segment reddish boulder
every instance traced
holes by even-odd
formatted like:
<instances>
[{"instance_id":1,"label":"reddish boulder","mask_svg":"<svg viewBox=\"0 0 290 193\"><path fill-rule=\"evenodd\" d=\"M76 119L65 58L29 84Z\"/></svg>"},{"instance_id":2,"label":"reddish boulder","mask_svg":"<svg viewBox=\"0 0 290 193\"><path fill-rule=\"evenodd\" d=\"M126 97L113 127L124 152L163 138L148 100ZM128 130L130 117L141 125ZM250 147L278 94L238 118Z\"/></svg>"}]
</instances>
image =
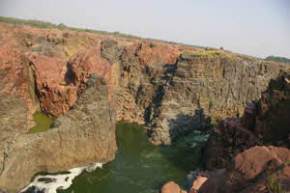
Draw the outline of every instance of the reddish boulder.
<instances>
[{"instance_id":1,"label":"reddish boulder","mask_svg":"<svg viewBox=\"0 0 290 193\"><path fill-rule=\"evenodd\" d=\"M256 146L246 150L246 151L239 153L234 159L232 163L233 166L222 170L214 170L206 173L207 180L202 184L198 190L199 193L265 193L272 192L277 188L281 190L281 192L290 192L290 167L289 163L290 157L290 150L282 147L266 146Z\"/></svg>"},{"instance_id":2,"label":"reddish boulder","mask_svg":"<svg viewBox=\"0 0 290 193\"><path fill-rule=\"evenodd\" d=\"M197 193L199 190L205 183L208 179L208 177L202 176L200 175L196 177L196 178L192 183L191 189L190 189L189 193Z\"/></svg>"},{"instance_id":3,"label":"reddish boulder","mask_svg":"<svg viewBox=\"0 0 290 193\"><path fill-rule=\"evenodd\" d=\"M235 170L242 174L244 179L246 180L250 180L255 178L256 177L268 168L271 164L276 166L277 167L290 160L290 150L286 148L270 146L269 147L265 146L257 146L252 148L251 148L241 153L236 156L234 161L235 165Z\"/></svg>"},{"instance_id":4,"label":"reddish boulder","mask_svg":"<svg viewBox=\"0 0 290 193\"><path fill-rule=\"evenodd\" d=\"M171 182L167 182L166 185L165 183L161 189L160 193L184 193L186 192L182 190L179 185L172 181L169 181Z\"/></svg>"}]
</instances>

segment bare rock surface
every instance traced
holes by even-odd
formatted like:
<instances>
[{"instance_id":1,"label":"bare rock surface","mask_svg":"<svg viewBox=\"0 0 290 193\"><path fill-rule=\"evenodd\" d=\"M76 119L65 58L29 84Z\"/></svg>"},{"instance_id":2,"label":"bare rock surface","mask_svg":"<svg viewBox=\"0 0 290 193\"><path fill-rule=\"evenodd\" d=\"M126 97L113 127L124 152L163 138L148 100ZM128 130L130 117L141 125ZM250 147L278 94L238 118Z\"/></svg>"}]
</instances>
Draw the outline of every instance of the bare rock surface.
<instances>
[{"instance_id":1,"label":"bare rock surface","mask_svg":"<svg viewBox=\"0 0 290 193\"><path fill-rule=\"evenodd\" d=\"M58 118L55 122L53 128L45 132L34 134L23 134L18 136L14 136L9 140L5 142L1 141L1 147L4 146L4 152L1 152L1 162L0 185L1 188L10 192L15 192L23 188L37 172L55 172L64 171L74 167L84 166L96 162L104 163L112 160L116 151L115 128L115 117L108 101L106 84L94 75L87 83L88 87L83 92L76 103L71 110ZM11 119L15 119L19 122L24 119L13 114ZM6 127L2 124L0 128L2 138L2 132Z\"/></svg>"},{"instance_id":2,"label":"bare rock surface","mask_svg":"<svg viewBox=\"0 0 290 193\"><path fill-rule=\"evenodd\" d=\"M179 185L172 181L169 182L163 185L162 189L161 187L161 192L159 193L184 193L186 192L182 190L179 186Z\"/></svg>"},{"instance_id":3,"label":"bare rock surface","mask_svg":"<svg viewBox=\"0 0 290 193\"><path fill-rule=\"evenodd\" d=\"M259 143L260 135L264 139L285 143L285 137L279 139L280 133L276 136L271 131L278 131L286 136L289 123L289 92L282 89L289 88L289 76L284 77L282 85L272 81L273 92L267 92L262 95L261 105L249 105L244 114L244 119L239 119L236 115L242 115L244 107L251 101L259 99L262 91L266 90L270 80L277 78L281 71L289 72L290 68L288 64L267 61L222 50L201 48L147 39L123 37L111 34L79 32L67 29L43 29L27 26L13 25L0 22L0 87L1 103L12 105L0 111L8 114L1 116L0 139L4 139L0 144L0 188L14 192L24 186L34 174L40 171L58 171L85 164L94 161L108 161L112 159L116 149L114 128L115 120L122 120L140 123L146 125L151 142L155 144L171 144L176 137L196 129L207 129L211 121L217 121L229 116L216 131L225 138L224 143L212 138L209 143L213 150L206 152L211 156L213 151L220 159L213 159L209 156L207 165L224 167L240 152ZM47 132L35 134L26 134L33 124L32 115L38 109L58 118L53 128ZM105 82L98 83L96 89L88 88L93 73ZM8 126L9 119L14 127ZM285 101L277 106L277 101ZM11 116L18 113L17 118ZM3 96L9 96L6 100ZM23 177L19 178L20 173Z\"/></svg>"},{"instance_id":4,"label":"bare rock surface","mask_svg":"<svg viewBox=\"0 0 290 193\"><path fill-rule=\"evenodd\" d=\"M66 112L74 105L90 74L96 74L106 81L108 88L108 96L116 111L117 119L146 124L151 141L156 144L169 144L179 135L194 129L202 129L208 127L209 117L213 120L219 120L225 117L243 113L243 109L247 102L260 98L261 92L265 90L270 80L276 78L281 70L289 71L289 65L282 63L277 63L237 54L225 50L194 48L194 47L138 38L128 38L110 34L89 33L55 29L40 29L27 26L22 27L1 23L1 36L5 37L0 48L0 68L4 72L5 87L4 91L21 97L28 108L28 117L32 117L35 110L40 106L41 110L54 116L58 116ZM14 72L19 72L17 77ZM15 90L22 90L16 93Z\"/></svg>"}]
</instances>

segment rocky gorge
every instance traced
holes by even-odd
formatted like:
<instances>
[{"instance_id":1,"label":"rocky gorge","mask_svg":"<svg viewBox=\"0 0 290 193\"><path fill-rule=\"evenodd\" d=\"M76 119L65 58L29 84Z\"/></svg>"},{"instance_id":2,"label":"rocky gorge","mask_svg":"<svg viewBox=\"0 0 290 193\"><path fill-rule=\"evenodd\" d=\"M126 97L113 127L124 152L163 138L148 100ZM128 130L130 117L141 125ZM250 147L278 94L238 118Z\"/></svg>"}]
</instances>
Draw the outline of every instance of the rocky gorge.
<instances>
[{"instance_id":1,"label":"rocky gorge","mask_svg":"<svg viewBox=\"0 0 290 193\"><path fill-rule=\"evenodd\" d=\"M264 185L266 178L257 178L265 169L265 164L274 160L276 169L283 165L281 179L287 179L289 169L286 163L289 159L289 114L289 78L290 68L289 64L274 62L234 53L222 49L202 48L179 44L124 36L113 34L93 33L69 29L39 28L26 25L16 25L0 22L0 102L1 106L0 113L0 189L11 193L19 191L27 185L36 173L43 172L56 172L97 162L105 163L114 159L117 148L115 136L115 124L117 120L144 124L150 141L157 145L170 145L180 136L194 130L208 131L212 133L204 153L206 173L207 183L212 184L209 192L222 192L217 187L227 187L227 192L238 192L251 182L253 189L245 192L258 192L253 179ZM57 118L50 129L40 133L29 133L30 128L34 125L33 115L37 110ZM211 176L220 176L228 180L224 182L211 181ZM259 164L252 160L254 154L262 155ZM226 186L220 184L228 182L233 183ZM246 167L255 168L254 173Z\"/></svg>"},{"instance_id":2,"label":"rocky gorge","mask_svg":"<svg viewBox=\"0 0 290 193\"><path fill-rule=\"evenodd\" d=\"M289 81L290 73L281 73L279 77L270 81L268 87L262 94L260 100L253 102L247 104L242 117L229 117L220 122L220 124L213 129L211 136L207 143L204 154L205 171L197 172L193 178L192 187L190 193L200 192L204 193L211 192L220 192L224 193L229 192L240 192L244 193L253 192L257 193L280 192L290 192L290 182L289 163L290 155L289 114L290 86ZM171 189L177 189L181 191L181 187L170 181L165 187Z\"/></svg>"}]
</instances>

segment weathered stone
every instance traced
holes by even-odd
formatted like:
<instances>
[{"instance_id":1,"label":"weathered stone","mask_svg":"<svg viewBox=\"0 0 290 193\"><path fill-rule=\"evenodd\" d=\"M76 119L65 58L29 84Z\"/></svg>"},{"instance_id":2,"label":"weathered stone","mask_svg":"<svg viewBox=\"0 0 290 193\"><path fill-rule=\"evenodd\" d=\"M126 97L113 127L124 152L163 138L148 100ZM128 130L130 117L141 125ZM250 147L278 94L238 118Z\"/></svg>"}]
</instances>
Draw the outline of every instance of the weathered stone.
<instances>
[{"instance_id":1,"label":"weathered stone","mask_svg":"<svg viewBox=\"0 0 290 193\"><path fill-rule=\"evenodd\" d=\"M37 106L34 99L39 99L42 110L55 116L59 116L71 108L84 88L89 76L94 73L101 77L107 82L109 99L114 106L118 120L124 120L146 124L152 142L156 144L169 144L179 135L194 129L202 129L207 127L210 120L216 120L243 113L243 108L248 102L260 98L260 93L264 90L271 79L276 78L282 69L289 71L289 65L271 62L228 52L223 50L194 48L186 46L155 41L151 41L140 39L116 37L89 33L76 33L72 31L62 32L58 30L41 30L29 27L25 28L13 27L2 23L1 32L8 40L1 44L3 52L0 57L4 62L0 64L0 69L6 69L7 65L5 61L11 61L18 69L11 69L11 73L25 67L26 62L29 66L35 81L29 81L23 85L18 83L14 85L15 89L22 89L22 97L29 108L28 116L32 117L33 113ZM32 88L32 97L28 93L28 89L23 89L25 85ZM47 46L55 50L51 53L46 47ZM13 82L13 75L6 80ZM12 87L5 86L10 92ZM39 52L34 48L42 48ZM25 73L20 77L28 77ZM30 47L24 42L29 42ZM18 60L13 62L13 58Z\"/></svg>"},{"instance_id":2,"label":"weathered stone","mask_svg":"<svg viewBox=\"0 0 290 193\"><path fill-rule=\"evenodd\" d=\"M208 179L207 177L203 176L197 176L195 180L193 181L190 191L190 193L197 193L199 190Z\"/></svg>"},{"instance_id":3,"label":"weathered stone","mask_svg":"<svg viewBox=\"0 0 290 193\"><path fill-rule=\"evenodd\" d=\"M153 119L151 124L152 138L156 143L171 143L171 140L185 131L199 128L200 129L206 127L208 121L207 116L210 116L213 120L235 115L242 114L244 106L249 102L260 98L261 92L265 90L268 83L271 79L278 76L281 69L287 69L287 66L279 65L273 66L273 64L251 58L243 57L221 51L218 55L211 55L210 51L204 51L205 55L198 55L193 52L194 57L180 57L173 72L171 72L171 77L165 81L161 90L162 99L157 106L158 109L153 111ZM178 119L182 119L179 121L185 124L186 120L190 122L189 126L171 123L178 122Z\"/></svg>"},{"instance_id":4,"label":"weathered stone","mask_svg":"<svg viewBox=\"0 0 290 193\"><path fill-rule=\"evenodd\" d=\"M276 165L276 167L282 165L287 162L290 158L290 150L286 148L282 148L270 146L269 147L261 146L257 146L247 150L236 156L234 161L235 165L234 167L236 171L240 172L245 180L251 180L255 178L269 167L271 163Z\"/></svg>"},{"instance_id":5,"label":"weathered stone","mask_svg":"<svg viewBox=\"0 0 290 193\"><path fill-rule=\"evenodd\" d=\"M163 193L185 193L179 186L179 185L172 181L170 181L163 185L163 187L162 187L160 192Z\"/></svg>"},{"instance_id":6,"label":"weathered stone","mask_svg":"<svg viewBox=\"0 0 290 193\"><path fill-rule=\"evenodd\" d=\"M115 127L115 117L108 101L107 88L103 81L95 79L91 85L82 93L77 102L72 109L57 119L59 123L57 128L52 128L45 132L34 134L23 134L4 144L7 149L1 156L4 155L4 159L0 159L3 166L0 175L0 188L11 192L16 192L25 186L35 174L42 171L47 172L53 172L64 171L74 167L82 166L96 162L104 163L113 159L116 150ZM0 130L4 130L2 124Z\"/></svg>"},{"instance_id":7,"label":"weathered stone","mask_svg":"<svg viewBox=\"0 0 290 193\"><path fill-rule=\"evenodd\" d=\"M289 65L271 62L228 52L223 50L195 48L187 46L140 39L120 37L53 29L39 29L31 27L22 27L0 23L0 78L1 94L19 98L25 107L11 107L11 112L19 112L19 122L15 122L17 127L11 129L1 125L1 139L9 135L9 140L3 140L0 151L1 174L0 179L0 189L19 190L37 171L58 171L85 164L94 161L106 161L112 159L115 150L114 121L110 105L115 110L117 119L146 124L151 141L156 144L169 144L178 136L195 129L206 129L211 120L218 120L228 116L232 117L224 121L222 127L215 129L219 139L209 140L215 154L220 159L212 161L222 167L226 166L235 155L259 142L260 135L263 139L274 140L266 137L273 131L281 131L282 135L275 136L274 141L285 144L289 133L289 90L282 90L289 87L289 76L285 76L278 81L272 81L270 91L263 94L261 102L256 109L252 107L246 109L244 119L238 119L247 103L260 98L260 93L265 90L270 80L276 78L281 70L289 72ZM24 134L31 124L32 114L40 107L44 111L55 116L60 116L56 121L52 130L37 134ZM92 87L86 90L87 86L93 86L97 79L97 88L104 87L104 89L93 91ZM106 86L96 78L92 78L92 74L103 79ZM83 156L78 156L74 152L81 152ZM23 178L18 179L19 173L23 174ZM104 94L105 86L109 93ZM54 164L49 158L55 159ZM271 120L270 123L263 120ZM23 116L27 117L24 121Z\"/></svg>"}]
</instances>

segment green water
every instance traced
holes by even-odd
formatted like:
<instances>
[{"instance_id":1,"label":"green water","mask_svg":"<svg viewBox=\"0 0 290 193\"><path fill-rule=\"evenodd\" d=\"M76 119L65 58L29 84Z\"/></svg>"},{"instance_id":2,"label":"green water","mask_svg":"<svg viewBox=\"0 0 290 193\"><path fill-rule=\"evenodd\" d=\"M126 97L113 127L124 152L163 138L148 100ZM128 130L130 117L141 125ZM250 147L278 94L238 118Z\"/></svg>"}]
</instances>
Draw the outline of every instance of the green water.
<instances>
[{"instance_id":1,"label":"green water","mask_svg":"<svg viewBox=\"0 0 290 193\"><path fill-rule=\"evenodd\" d=\"M61 192L70 193L158 193L161 185L168 180L173 180L183 185L186 185L186 175L192 170L198 167L200 162L199 157L200 144L206 138L197 133L194 133L180 140L173 146L162 147L154 146L148 142L144 129L135 124L120 123L117 128L118 144L118 151L115 160L108 164L107 164L102 168L90 173L86 172L75 179L72 186L67 190Z\"/></svg>"},{"instance_id":2,"label":"green water","mask_svg":"<svg viewBox=\"0 0 290 193\"><path fill-rule=\"evenodd\" d=\"M41 132L45 131L49 129L53 122L53 118L52 118L45 114L41 112L37 112L33 114L33 118L36 124L35 126L30 129L30 133L34 133Z\"/></svg>"}]
</instances>

